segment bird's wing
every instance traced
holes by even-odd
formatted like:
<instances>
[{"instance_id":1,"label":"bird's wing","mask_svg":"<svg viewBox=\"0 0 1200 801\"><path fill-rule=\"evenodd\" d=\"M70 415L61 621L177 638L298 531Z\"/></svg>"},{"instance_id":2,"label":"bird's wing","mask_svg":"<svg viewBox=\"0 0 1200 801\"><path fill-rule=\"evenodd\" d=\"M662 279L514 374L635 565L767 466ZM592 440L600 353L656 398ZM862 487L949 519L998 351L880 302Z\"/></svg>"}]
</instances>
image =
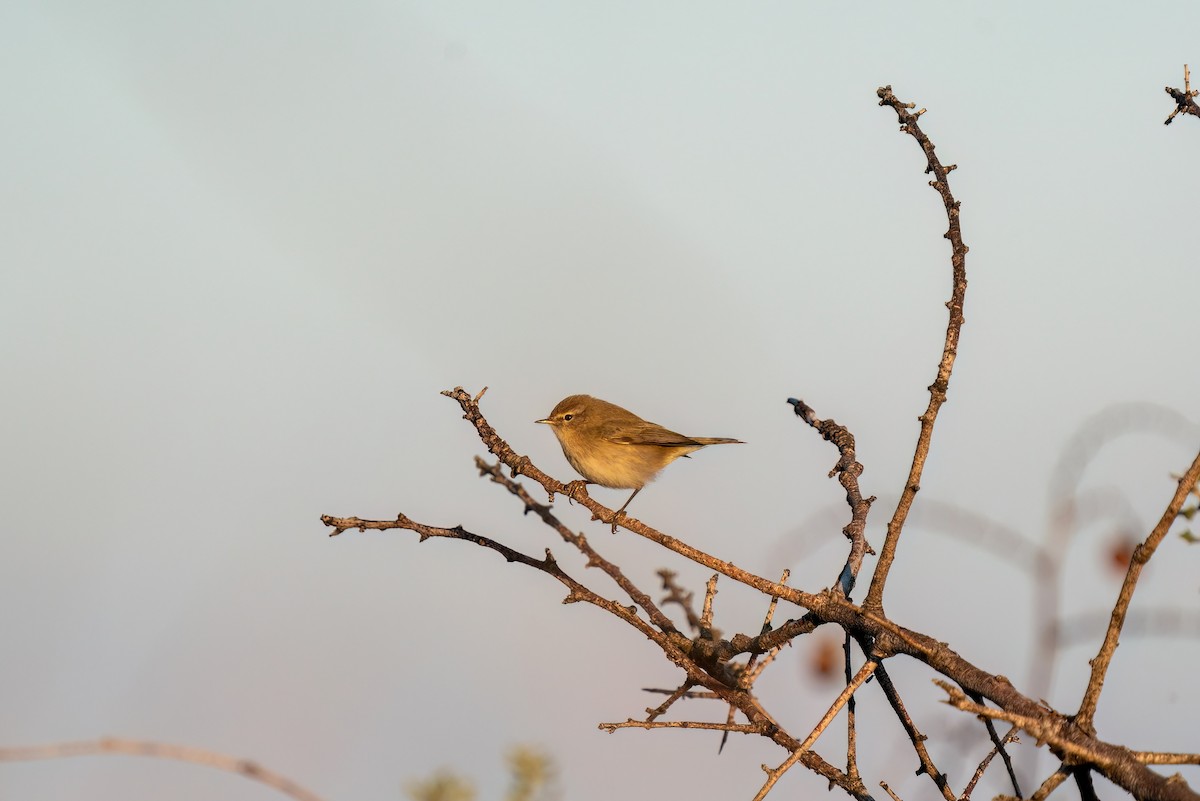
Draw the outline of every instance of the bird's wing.
<instances>
[{"instance_id":1,"label":"bird's wing","mask_svg":"<svg viewBox=\"0 0 1200 801\"><path fill-rule=\"evenodd\" d=\"M638 425L632 426L627 423L615 427L610 431L605 433L605 439L616 444L631 445L643 445L663 447L699 447L700 443L686 436L673 432L658 425L640 420Z\"/></svg>"}]
</instances>

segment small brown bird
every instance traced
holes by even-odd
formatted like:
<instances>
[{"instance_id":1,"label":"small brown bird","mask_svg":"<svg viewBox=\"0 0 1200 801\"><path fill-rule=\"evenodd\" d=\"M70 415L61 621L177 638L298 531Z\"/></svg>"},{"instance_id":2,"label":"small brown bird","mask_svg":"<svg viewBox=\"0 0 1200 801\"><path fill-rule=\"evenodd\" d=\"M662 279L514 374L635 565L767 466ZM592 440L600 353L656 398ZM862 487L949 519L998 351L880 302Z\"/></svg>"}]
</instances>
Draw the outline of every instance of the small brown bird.
<instances>
[{"instance_id":1,"label":"small brown bird","mask_svg":"<svg viewBox=\"0 0 1200 801\"><path fill-rule=\"evenodd\" d=\"M740 440L728 438L687 437L645 420L617 405L586 395L572 395L559 402L547 418L535 421L550 425L572 467L590 483L617 489L634 489L633 493L617 512L618 517L643 487L655 478L662 469L677 458L713 444L741 444Z\"/></svg>"}]
</instances>

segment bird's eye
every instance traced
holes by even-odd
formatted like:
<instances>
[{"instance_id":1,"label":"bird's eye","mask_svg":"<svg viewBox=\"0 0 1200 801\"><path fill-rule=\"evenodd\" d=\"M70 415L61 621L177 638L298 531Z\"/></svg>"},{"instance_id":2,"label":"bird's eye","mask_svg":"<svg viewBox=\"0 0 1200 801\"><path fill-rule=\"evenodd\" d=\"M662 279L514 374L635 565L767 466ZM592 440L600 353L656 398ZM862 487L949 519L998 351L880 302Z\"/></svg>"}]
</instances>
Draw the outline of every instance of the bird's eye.
<instances>
[{"instance_id":1,"label":"bird's eye","mask_svg":"<svg viewBox=\"0 0 1200 801\"><path fill-rule=\"evenodd\" d=\"M565 414L563 417L564 421L569 421L573 419L574 415L572 414Z\"/></svg>"}]
</instances>

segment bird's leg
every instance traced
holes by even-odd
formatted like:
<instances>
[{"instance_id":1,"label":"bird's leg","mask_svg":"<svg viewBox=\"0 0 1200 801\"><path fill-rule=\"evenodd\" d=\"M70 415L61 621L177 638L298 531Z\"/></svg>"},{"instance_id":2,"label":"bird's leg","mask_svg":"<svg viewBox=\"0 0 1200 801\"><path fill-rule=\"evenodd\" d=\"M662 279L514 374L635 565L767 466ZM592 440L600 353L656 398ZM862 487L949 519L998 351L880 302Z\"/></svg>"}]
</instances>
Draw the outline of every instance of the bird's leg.
<instances>
[{"instance_id":1,"label":"bird's leg","mask_svg":"<svg viewBox=\"0 0 1200 801\"><path fill-rule=\"evenodd\" d=\"M612 524L612 533L616 534L618 525L623 516L625 516L625 510L634 498L640 491L641 487L637 487L624 504L617 511L614 516Z\"/></svg>"}]
</instances>

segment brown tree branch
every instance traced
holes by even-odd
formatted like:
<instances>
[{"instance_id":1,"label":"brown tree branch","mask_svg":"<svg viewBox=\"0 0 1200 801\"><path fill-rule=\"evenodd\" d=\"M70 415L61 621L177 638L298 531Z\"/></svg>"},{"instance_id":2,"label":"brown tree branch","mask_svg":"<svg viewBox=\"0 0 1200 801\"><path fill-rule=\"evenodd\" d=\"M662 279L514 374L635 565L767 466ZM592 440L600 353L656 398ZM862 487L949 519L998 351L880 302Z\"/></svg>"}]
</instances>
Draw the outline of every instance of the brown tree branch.
<instances>
[{"instance_id":1,"label":"brown tree branch","mask_svg":"<svg viewBox=\"0 0 1200 801\"><path fill-rule=\"evenodd\" d=\"M824 440L835 443L840 455L839 460L829 472L829 477L837 476L846 493L846 499L851 511L851 521L843 529L843 533L851 543L851 548L837 583L846 597L850 597L866 554L875 554L865 536L866 520L875 497L864 498L861 493L858 480L863 471L863 465L856 460L855 438L848 429L831 420L820 420L816 418L814 410L800 399L790 398L786 401L794 407L795 414L820 433Z\"/></svg>"},{"instance_id":2,"label":"brown tree branch","mask_svg":"<svg viewBox=\"0 0 1200 801\"><path fill-rule=\"evenodd\" d=\"M762 801L779 779L807 753L843 707L852 699L855 692L874 672L879 665L876 659L868 659L831 705L825 714L798 748L777 768L768 771L768 777L762 788L754 797L753 801Z\"/></svg>"},{"instance_id":3,"label":"brown tree branch","mask_svg":"<svg viewBox=\"0 0 1200 801\"><path fill-rule=\"evenodd\" d=\"M69 742L38 746L0 748L0 762L24 761L94 755L120 755L148 757L173 760L200 765L239 775L266 785L283 794L300 801L322 801L319 796L291 780L252 761L198 748L156 742L117 738L103 738L98 740Z\"/></svg>"},{"instance_id":4,"label":"brown tree branch","mask_svg":"<svg viewBox=\"0 0 1200 801\"><path fill-rule=\"evenodd\" d=\"M667 635L638 616L635 611L595 595L565 575L552 559L538 560L461 529L441 529L420 524L401 515L394 521L368 521L357 518L322 517L323 522L337 533L350 529L411 529L422 535L464 539L499 551L510 561L517 561L547 572L572 588L567 601L585 600L609 611L633 625L662 648L666 656L684 670L688 678L721 696L722 700L736 706L753 725L763 725L765 735L790 752L800 743L776 724L749 692L737 687L737 674L728 661L740 653L765 653L823 624L834 623L863 643L871 643L871 652L881 660L903 653L925 663L972 694L984 697L1009 714L1040 721L1057 732L1056 753L1091 754L1078 759L1091 762L1115 783L1146 799L1200 799L1183 781L1169 781L1132 758L1126 750L1108 744L1074 726L1061 726L1065 717L1017 691L1006 679L983 671L931 637L910 630L848 601L839 590L811 594L756 576L657 531L636 520L622 521L629 530L741 583L810 610L802 619L789 621L770 632L753 637L737 633L728 641L689 640L680 634ZM445 393L458 402L489 448L511 469L517 469L549 489L565 487L513 451L488 425L473 398L460 388ZM809 750L801 761L808 767L858 797L867 795L864 787ZM611 522L613 512L587 499L580 499L605 523ZM1072 749L1058 748L1058 740L1070 743Z\"/></svg>"},{"instance_id":5,"label":"brown tree branch","mask_svg":"<svg viewBox=\"0 0 1200 801\"><path fill-rule=\"evenodd\" d=\"M881 611L884 588L906 518L919 489L924 466L930 448L934 426L939 411L947 396L949 381L956 356L960 333L964 320L963 310L967 285L965 262L969 249L963 242L960 223L960 203L951 195L947 176L957 165L942 165L935 152L935 146L919 126L918 121L924 110L913 113L914 104L900 102L892 92L890 85L877 90L881 106L887 105L893 108L899 119L901 132L911 134L921 147L927 160L926 173L933 173L935 179L929 183L940 195L950 224L944 236L952 245L951 261L953 281L951 297L947 304L949 315L944 346L935 381L929 388L930 400L926 411L920 418L920 430L909 475L888 529L864 604L866 609Z\"/></svg>"},{"instance_id":6,"label":"brown tree branch","mask_svg":"<svg viewBox=\"0 0 1200 801\"><path fill-rule=\"evenodd\" d=\"M1019 727L1013 725L1003 738L996 742L990 752L982 761L969 781L958 801L969 801L970 797L981 778L995 756L1003 751L1003 745L1016 740ZM1009 774L1015 786L1016 780L1010 768ZM1018 787L1014 790L1018 798L1022 795Z\"/></svg>"},{"instance_id":7,"label":"brown tree branch","mask_svg":"<svg viewBox=\"0 0 1200 801\"><path fill-rule=\"evenodd\" d=\"M1048 777L1039 787L1031 797L1030 801L1043 801L1047 798L1070 776L1070 772L1065 766L1060 766L1057 770Z\"/></svg>"},{"instance_id":8,"label":"brown tree branch","mask_svg":"<svg viewBox=\"0 0 1200 801\"><path fill-rule=\"evenodd\" d=\"M1004 738L1000 738L990 718L982 717L982 721L994 746L995 752L1001 755L1016 797L1022 797L1018 779L1015 773L1011 759L1006 749L1005 745L1018 728L1014 726ZM982 704L982 699L977 696L972 696L972 700Z\"/></svg>"},{"instance_id":9,"label":"brown tree branch","mask_svg":"<svg viewBox=\"0 0 1200 801\"><path fill-rule=\"evenodd\" d=\"M1115 784L1126 789L1139 799L1152 796L1157 798L1200 799L1179 775L1165 777L1152 771L1133 771L1132 765L1142 764L1127 749L1080 737L1080 730L1073 719L1048 709L1039 715L1027 715L989 707L973 702L965 693L947 682L935 680L935 684L948 693L947 703L961 710L977 715L1006 721L1019 727L1035 737L1039 743L1047 743L1071 773L1094 768Z\"/></svg>"},{"instance_id":10,"label":"brown tree branch","mask_svg":"<svg viewBox=\"0 0 1200 801\"><path fill-rule=\"evenodd\" d=\"M692 605L694 598L694 594L682 587L675 581L677 574L673 571L666 569L660 569L657 573L661 579L663 588L667 593L662 599L661 604L675 603L683 610L689 626L693 632L699 633L701 629L701 622L700 617L695 611Z\"/></svg>"},{"instance_id":11,"label":"brown tree branch","mask_svg":"<svg viewBox=\"0 0 1200 801\"><path fill-rule=\"evenodd\" d=\"M760 734L790 752L780 767L769 771L762 795L797 761L857 798L870 798L855 768L853 726L849 738L847 772L840 772L810 749L839 707L853 703L853 691L873 670L922 758L922 766L950 801L954 801L943 775L936 770L881 663L902 653L920 661L955 683L941 682L954 706L986 717L1006 720L1029 732L1064 762L1060 773L1043 784L1037 795L1047 794L1071 774L1086 798L1092 796L1091 771L1096 770L1141 800L1200 799L1180 777L1164 777L1152 771L1130 751L1099 740L1090 725L1089 696L1098 696L1124 612L1119 598L1110 632L1113 646L1093 663L1093 679L1080 713L1087 712L1087 727L1016 690L1006 678L981 670L937 640L894 623L884 614L882 596L902 531L918 490L938 413L946 399L963 321L966 247L961 238L959 204L949 191L948 175L956 166L943 166L917 122L924 110L914 113L885 87L878 90L880 104L893 107L903 130L920 143L948 217L953 278L945 343L927 409L923 414L910 472L896 507L864 604L856 607L848 598L868 547L863 533L870 502L859 495L857 481L862 466L854 459L854 439L832 421L820 422L800 401L792 401L797 413L837 445L842 456L831 475L840 474L853 513L845 530L853 545L836 587L813 594L756 575L592 500L577 482L560 483L514 451L485 420L477 404L483 393L472 397L460 387L443 393L455 400L499 464L489 470L498 478L501 463L513 478L522 474L538 482L551 496L562 494L575 500L615 531L618 526L733 580L806 610L803 616L753 636L736 634L726 641L712 628L716 575L710 581L702 614L689 616L700 631L692 640L684 635L624 577L607 570L651 618L640 617L638 609L607 600L564 573L548 550L540 560L457 526L452 529L429 526L400 515L393 521L367 521L356 518L321 518L337 534L350 528L402 528L416 531L422 540L438 537L466 540L501 553L506 559L545 572L568 587L566 602L585 601L619 617L657 645L684 673L684 683L646 720L602 725L607 728L702 728ZM775 653L796 638L826 624L835 624L858 642L870 660L836 700L827 717L803 742L791 736L750 692L757 655ZM727 723L653 720L679 699L706 694L690 692L691 687L702 687L731 708ZM572 544L587 541L548 519L549 508L524 498L527 510L536 510ZM732 723L735 709L746 715L747 724ZM742 653L752 656L745 666L731 661ZM690 612L691 597L676 596ZM1130 597L1137 579L1128 579ZM1143 547L1147 560L1154 547Z\"/></svg>"},{"instance_id":12,"label":"brown tree branch","mask_svg":"<svg viewBox=\"0 0 1200 801\"><path fill-rule=\"evenodd\" d=\"M857 763L857 740L856 699L852 694L847 701L847 744L846 771L849 776L856 778L860 776ZM843 638L843 652L845 680L848 686L854 679L851 675L852 639L847 632ZM880 663L876 662L874 667L878 668Z\"/></svg>"},{"instance_id":13,"label":"brown tree branch","mask_svg":"<svg viewBox=\"0 0 1200 801\"><path fill-rule=\"evenodd\" d=\"M492 482L504 487L524 503L526 513L533 510L547 526L556 531L564 541L576 547L587 559L586 566L598 568L608 575L633 601L644 609L652 622L664 633L678 633L673 621L659 609L649 596L632 583L616 565L601 556L582 533L577 534L560 521L552 512L549 506L535 501L520 484L505 476L500 463L491 464L475 456L475 464L481 476L488 476Z\"/></svg>"},{"instance_id":14,"label":"brown tree branch","mask_svg":"<svg viewBox=\"0 0 1200 801\"><path fill-rule=\"evenodd\" d=\"M678 700L685 697L691 697L689 692L695 685L689 680L683 683L675 690L670 692L667 699L657 707L653 708L647 707L645 711L647 712L647 722L653 722L664 713ZM649 692L655 692L655 690L646 690Z\"/></svg>"},{"instance_id":15,"label":"brown tree branch","mask_svg":"<svg viewBox=\"0 0 1200 801\"><path fill-rule=\"evenodd\" d=\"M757 653L752 653L743 674L743 687L750 687L756 678L772 659L779 649L777 648L767 654L767 658L763 660L761 667L758 665L761 654ZM771 630L772 621L778 604L778 597L772 595L761 629L761 633L765 633ZM790 576L790 570L784 569L779 584L785 584Z\"/></svg>"},{"instance_id":16,"label":"brown tree branch","mask_svg":"<svg viewBox=\"0 0 1200 801\"><path fill-rule=\"evenodd\" d=\"M1190 114L1200 117L1200 108L1195 101L1195 97L1200 94L1200 90L1192 90L1190 86L1190 72L1188 65L1184 64L1184 91L1167 86L1164 90L1176 101L1176 108L1164 122L1165 126L1171 124L1175 116L1181 113Z\"/></svg>"},{"instance_id":17,"label":"brown tree branch","mask_svg":"<svg viewBox=\"0 0 1200 801\"><path fill-rule=\"evenodd\" d=\"M708 554L624 514L618 520L615 511L578 492L574 500L591 511L595 519L610 525L615 521L622 527L707 568L714 570L769 595L777 595L781 598L803 606L802 600L815 596L781 585L742 569L731 563ZM526 456L518 455L495 431L483 416L475 399L460 387L441 393L459 403L464 412L464 418L474 426L484 445L509 468L513 476L524 475L538 482L550 493L570 497L570 488L537 468Z\"/></svg>"},{"instance_id":18,"label":"brown tree branch","mask_svg":"<svg viewBox=\"0 0 1200 801\"><path fill-rule=\"evenodd\" d=\"M563 603L586 602L605 610L632 626L657 645L668 659L684 670L688 680L712 691L744 714L755 731L790 752L794 752L801 743L775 722L751 693L738 687L737 674L726 662L718 657L713 644L700 637L690 641L681 635L663 633L637 615L637 607L626 607L600 596L564 572L547 548L545 559L537 559L487 537L470 532L460 526L448 528L425 525L400 514L394 521L374 521L357 518L322 517L322 522L334 530L332 537L351 529L366 530L406 529L416 532L422 542L434 537L462 540L496 551L508 561L522 564L548 574L570 590ZM812 751L805 751L800 761L809 769L841 787L856 798L870 798L860 780L856 782ZM710 724L715 728L724 724Z\"/></svg>"},{"instance_id":19,"label":"brown tree branch","mask_svg":"<svg viewBox=\"0 0 1200 801\"><path fill-rule=\"evenodd\" d=\"M929 776L946 801L956 801L956 797L949 786L945 775L937 769L925 745L926 736L917 729L886 669L881 665L876 672L876 680L909 738L918 756L919 766L917 773Z\"/></svg>"},{"instance_id":20,"label":"brown tree branch","mask_svg":"<svg viewBox=\"0 0 1200 801\"><path fill-rule=\"evenodd\" d=\"M1099 652L1091 662L1091 673L1080 708L1075 717L1078 726L1089 733L1094 732L1093 720L1108 669L1118 644L1119 638L1134 591L1144 566L1148 562L1178 516L1189 496L1200 481L1200 453L1187 471L1180 479L1173 497L1156 526L1142 543L1135 549L1113 610L1109 626Z\"/></svg>"},{"instance_id":21,"label":"brown tree branch","mask_svg":"<svg viewBox=\"0 0 1200 801\"><path fill-rule=\"evenodd\" d=\"M619 729L629 728L648 729L689 729L712 730L751 734L764 734L762 727L756 725L721 723L697 721L653 721L645 720L641 721L630 718L623 722L600 723L597 728L612 734Z\"/></svg>"},{"instance_id":22,"label":"brown tree branch","mask_svg":"<svg viewBox=\"0 0 1200 801\"><path fill-rule=\"evenodd\" d=\"M700 636L708 640L714 640L714 631L712 623L713 617L713 604L717 591L718 576L714 574L710 578L706 584L706 593L702 608L702 612L700 622Z\"/></svg>"}]
</instances>

